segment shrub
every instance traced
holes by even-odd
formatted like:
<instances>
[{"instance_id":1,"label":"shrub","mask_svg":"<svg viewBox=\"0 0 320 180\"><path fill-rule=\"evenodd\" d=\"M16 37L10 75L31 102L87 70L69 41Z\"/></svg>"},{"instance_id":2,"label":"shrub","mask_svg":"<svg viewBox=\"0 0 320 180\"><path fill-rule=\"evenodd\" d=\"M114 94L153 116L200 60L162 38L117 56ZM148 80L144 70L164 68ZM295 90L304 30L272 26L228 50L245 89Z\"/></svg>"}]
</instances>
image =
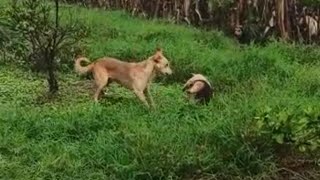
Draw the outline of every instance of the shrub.
<instances>
[{"instance_id":1,"label":"shrub","mask_svg":"<svg viewBox=\"0 0 320 180\"><path fill-rule=\"evenodd\" d=\"M56 92L58 89L58 84L54 72L62 61L60 59L64 53L71 52L70 49L73 49L73 46L77 44L85 34L82 27L77 23L73 23L63 26L59 26L59 5L58 0L56 0L55 11L55 17L52 16L52 12L53 8L46 1L40 0L26 0L19 2L13 2L11 6L7 11L8 17L7 19L9 28L14 31L20 34L19 37L19 43L22 43L24 50L20 56L25 62L28 65L34 70L48 73L48 80L50 92Z\"/></svg>"},{"instance_id":2,"label":"shrub","mask_svg":"<svg viewBox=\"0 0 320 180\"><path fill-rule=\"evenodd\" d=\"M288 145L294 148L298 148L301 152L310 151L308 152L316 151L320 149L320 113L319 109L313 108L299 109L301 108L294 108L278 109L267 108L261 113L255 117L255 130L258 137L265 139L271 139L272 144Z\"/></svg>"}]
</instances>

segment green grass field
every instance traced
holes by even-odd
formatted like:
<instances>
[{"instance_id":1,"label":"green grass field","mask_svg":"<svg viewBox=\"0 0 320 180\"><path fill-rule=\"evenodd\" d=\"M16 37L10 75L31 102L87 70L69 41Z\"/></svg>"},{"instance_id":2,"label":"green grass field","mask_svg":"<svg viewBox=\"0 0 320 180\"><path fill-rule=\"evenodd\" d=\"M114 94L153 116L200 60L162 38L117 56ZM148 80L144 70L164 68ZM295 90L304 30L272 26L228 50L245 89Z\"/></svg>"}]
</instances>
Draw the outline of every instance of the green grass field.
<instances>
[{"instance_id":1,"label":"green grass field","mask_svg":"<svg viewBox=\"0 0 320 180\"><path fill-rule=\"evenodd\" d=\"M89 10L84 8L67 6L63 10L63 17L67 18L71 15L78 18L90 28L90 34L86 41L86 55L92 59L107 55L125 59L143 59L149 56L158 45L164 49L164 53L170 60L174 75L157 79L151 90L157 107L154 111L147 111L131 92L116 85L111 86L108 93L98 105L92 102L92 82L79 77L72 71L59 74L60 91L57 97L51 98L46 95L47 87L46 81L41 75L37 75L11 65L0 67L0 179L201 179L285 179L289 177L319 179L319 166L300 168L299 175L291 170L285 171L288 176L283 176L283 170L291 168L282 164L283 156L297 160L297 156L291 157L289 152L282 154L268 135L260 136L253 125L257 117L271 109L274 113L291 112L292 118L300 117L303 111L311 109L317 115L320 111L320 52L318 47L309 47L275 42L263 47L252 45L242 48L232 40L217 32L206 32L190 27L169 24L163 21L149 21L131 17L125 13L118 11ZM191 73L202 73L208 76L215 87L215 97L208 107L197 106L187 101L180 88ZM311 157L301 154L302 158L316 160L320 155L314 152Z\"/></svg>"}]
</instances>

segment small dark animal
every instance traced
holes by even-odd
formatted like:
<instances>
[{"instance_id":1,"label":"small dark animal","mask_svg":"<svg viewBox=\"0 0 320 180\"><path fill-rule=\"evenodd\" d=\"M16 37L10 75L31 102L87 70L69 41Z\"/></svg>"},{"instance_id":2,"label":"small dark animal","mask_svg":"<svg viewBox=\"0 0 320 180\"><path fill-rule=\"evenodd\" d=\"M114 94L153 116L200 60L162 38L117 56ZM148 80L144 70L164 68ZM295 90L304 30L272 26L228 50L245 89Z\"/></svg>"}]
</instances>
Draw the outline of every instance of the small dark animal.
<instances>
[{"instance_id":1,"label":"small dark animal","mask_svg":"<svg viewBox=\"0 0 320 180\"><path fill-rule=\"evenodd\" d=\"M198 102L202 104L208 104L213 96L213 88L207 78L200 74L191 74L193 75L185 84L183 88L183 91L188 93L189 99L192 98L193 98Z\"/></svg>"}]
</instances>

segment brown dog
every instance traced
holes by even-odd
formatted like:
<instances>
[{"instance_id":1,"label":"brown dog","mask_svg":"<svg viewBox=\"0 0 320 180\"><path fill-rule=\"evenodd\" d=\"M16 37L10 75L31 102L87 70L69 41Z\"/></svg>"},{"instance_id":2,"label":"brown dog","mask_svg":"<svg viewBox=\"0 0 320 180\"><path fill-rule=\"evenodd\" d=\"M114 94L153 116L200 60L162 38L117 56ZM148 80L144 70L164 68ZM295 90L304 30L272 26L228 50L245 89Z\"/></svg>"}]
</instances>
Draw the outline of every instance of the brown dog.
<instances>
[{"instance_id":1,"label":"brown dog","mask_svg":"<svg viewBox=\"0 0 320 180\"><path fill-rule=\"evenodd\" d=\"M148 97L153 108L154 107L154 103L150 93L150 87L152 80L155 76L157 72L164 74L172 74L172 71L170 67L167 58L163 54L161 49L157 49L155 53L146 60L140 62L134 63L125 62L114 58L108 57L101 58L94 62L86 66L81 66L81 62L84 61L89 62L88 58L82 57L75 59L75 70L80 74L84 74L89 72L93 73L94 78L97 88L93 99L97 102L102 89L112 81L114 81L133 91L140 100L148 107L150 107L146 99L146 95Z\"/></svg>"}]
</instances>

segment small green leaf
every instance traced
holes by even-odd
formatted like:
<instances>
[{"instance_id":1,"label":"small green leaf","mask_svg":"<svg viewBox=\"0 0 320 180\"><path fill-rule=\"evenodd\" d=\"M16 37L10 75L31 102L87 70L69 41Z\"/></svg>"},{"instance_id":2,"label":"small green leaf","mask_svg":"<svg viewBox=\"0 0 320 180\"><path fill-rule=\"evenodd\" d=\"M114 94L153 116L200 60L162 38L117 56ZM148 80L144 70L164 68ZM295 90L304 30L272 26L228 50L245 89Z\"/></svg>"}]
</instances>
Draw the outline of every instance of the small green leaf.
<instances>
[{"instance_id":1,"label":"small green leaf","mask_svg":"<svg viewBox=\"0 0 320 180\"><path fill-rule=\"evenodd\" d=\"M268 105L266 108L265 106L265 112L267 113L271 112L272 108L271 109Z\"/></svg>"},{"instance_id":2,"label":"small green leaf","mask_svg":"<svg viewBox=\"0 0 320 180\"><path fill-rule=\"evenodd\" d=\"M305 152L306 151L306 147L304 145L301 145L300 147L299 145L299 149L301 152Z\"/></svg>"},{"instance_id":3,"label":"small green leaf","mask_svg":"<svg viewBox=\"0 0 320 180\"><path fill-rule=\"evenodd\" d=\"M308 115L312 115L313 109L311 107L307 107L309 108L304 109L304 113Z\"/></svg>"},{"instance_id":4,"label":"small green leaf","mask_svg":"<svg viewBox=\"0 0 320 180\"><path fill-rule=\"evenodd\" d=\"M258 130L262 128L264 124L262 120L258 120L256 124Z\"/></svg>"},{"instance_id":5,"label":"small green leaf","mask_svg":"<svg viewBox=\"0 0 320 180\"><path fill-rule=\"evenodd\" d=\"M283 111L279 113L279 121L282 122L286 122L288 118L288 114L285 112Z\"/></svg>"},{"instance_id":6,"label":"small green leaf","mask_svg":"<svg viewBox=\"0 0 320 180\"><path fill-rule=\"evenodd\" d=\"M299 119L297 124L301 129L305 127L308 123L308 118L304 117Z\"/></svg>"},{"instance_id":7,"label":"small green leaf","mask_svg":"<svg viewBox=\"0 0 320 180\"><path fill-rule=\"evenodd\" d=\"M284 143L284 134L277 134L272 137L276 140L277 143L282 144Z\"/></svg>"},{"instance_id":8,"label":"small green leaf","mask_svg":"<svg viewBox=\"0 0 320 180\"><path fill-rule=\"evenodd\" d=\"M310 150L312 151L316 151L314 150L318 149L319 145L315 143L313 143L312 145L311 143Z\"/></svg>"}]
</instances>

